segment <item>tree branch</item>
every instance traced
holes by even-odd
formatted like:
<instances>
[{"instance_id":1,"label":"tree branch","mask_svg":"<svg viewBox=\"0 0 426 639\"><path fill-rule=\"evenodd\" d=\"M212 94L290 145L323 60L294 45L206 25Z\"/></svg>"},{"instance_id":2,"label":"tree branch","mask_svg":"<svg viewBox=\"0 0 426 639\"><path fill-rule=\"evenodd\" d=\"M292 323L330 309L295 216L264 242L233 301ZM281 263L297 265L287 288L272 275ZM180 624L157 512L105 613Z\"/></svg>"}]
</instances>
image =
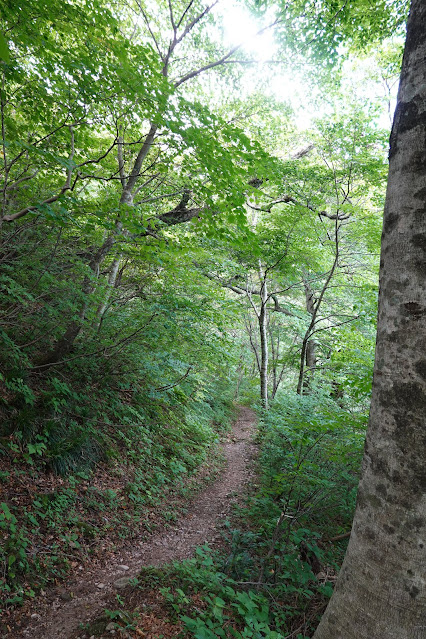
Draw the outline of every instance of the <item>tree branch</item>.
<instances>
[{"instance_id":1,"label":"tree branch","mask_svg":"<svg viewBox=\"0 0 426 639\"><path fill-rule=\"evenodd\" d=\"M6 222L11 222L21 218L31 211L35 211L41 206L53 203L59 199L64 193L75 188L79 176L78 173L73 183L71 183L73 169L74 171L73 159L75 152L75 144L74 131L72 125L70 126L71 144L71 149L69 159L69 166L67 169L67 176L66 181L59 193L45 200L40 204L29 206L16 213L4 216L3 221Z\"/></svg>"},{"instance_id":2,"label":"tree branch","mask_svg":"<svg viewBox=\"0 0 426 639\"><path fill-rule=\"evenodd\" d=\"M166 385L162 387L155 388L154 391L158 392L168 390L176 386L182 381L186 379L193 367L192 363L188 368L185 374L182 376L175 382L171 384Z\"/></svg>"},{"instance_id":3,"label":"tree branch","mask_svg":"<svg viewBox=\"0 0 426 639\"><path fill-rule=\"evenodd\" d=\"M185 28L180 37L176 39L176 44L180 43L187 34L214 8L214 6L218 4L219 0L215 0L212 4L207 7L204 11L199 14L191 21L187 24ZM187 12L187 11L192 4L192 1L185 11L184 16ZM183 20L183 15L178 25L179 27Z\"/></svg>"},{"instance_id":4,"label":"tree branch","mask_svg":"<svg viewBox=\"0 0 426 639\"><path fill-rule=\"evenodd\" d=\"M233 54L240 49L245 44L242 41L241 43L233 47L223 56L220 59L210 63L198 69L192 71L188 73L174 83L175 89L188 80L195 77L199 75L205 71L216 67L226 63ZM273 27L281 21L278 17L274 22L259 30L254 36L255 38ZM214 3L208 9L210 10L216 5L218 0ZM201 13L199 19L205 15L206 11L202 15ZM190 28L195 25L191 24Z\"/></svg>"},{"instance_id":5,"label":"tree branch","mask_svg":"<svg viewBox=\"0 0 426 639\"><path fill-rule=\"evenodd\" d=\"M138 154L134 163L132 171L127 180L123 193L123 202L126 202L128 199L125 194L130 195L130 194L136 183L139 176L143 161L151 148L158 126L157 124L152 123L150 129L140 150Z\"/></svg>"}]
</instances>

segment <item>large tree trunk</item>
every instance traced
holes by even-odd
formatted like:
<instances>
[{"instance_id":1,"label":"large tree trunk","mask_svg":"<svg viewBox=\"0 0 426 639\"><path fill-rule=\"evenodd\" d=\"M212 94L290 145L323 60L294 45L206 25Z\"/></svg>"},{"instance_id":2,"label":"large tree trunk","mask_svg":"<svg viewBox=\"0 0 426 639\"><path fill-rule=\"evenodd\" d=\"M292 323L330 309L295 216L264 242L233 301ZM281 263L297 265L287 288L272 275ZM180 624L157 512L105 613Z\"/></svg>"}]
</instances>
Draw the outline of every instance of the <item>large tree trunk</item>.
<instances>
[{"instance_id":1,"label":"large tree trunk","mask_svg":"<svg viewBox=\"0 0 426 639\"><path fill-rule=\"evenodd\" d=\"M382 243L378 329L371 412L356 513L348 549L332 599L315 634L313 639L424 639L426 635L426 427L425 419L426 397L426 126L426 0L412 0L397 106L390 143L390 166Z\"/></svg>"}]
</instances>

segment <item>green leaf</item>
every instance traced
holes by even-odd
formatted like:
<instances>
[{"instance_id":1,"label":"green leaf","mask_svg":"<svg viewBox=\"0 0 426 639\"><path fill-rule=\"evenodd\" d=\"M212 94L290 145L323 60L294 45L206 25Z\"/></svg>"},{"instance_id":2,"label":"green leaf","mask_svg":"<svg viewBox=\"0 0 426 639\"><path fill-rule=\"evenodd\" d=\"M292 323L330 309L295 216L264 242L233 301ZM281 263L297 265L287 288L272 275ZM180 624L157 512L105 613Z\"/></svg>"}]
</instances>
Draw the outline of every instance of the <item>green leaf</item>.
<instances>
[{"instance_id":1,"label":"green leaf","mask_svg":"<svg viewBox=\"0 0 426 639\"><path fill-rule=\"evenodd\" d=\"M0 504L0 508L3 510L4 516L5 519L8 520L12 519L13 516L7 504L3 502Z\"/></svg>"},{"instance_id":2,"label":"green leaf","mask_svg":"<svg viewBox=\"0 0 426 639\"><path fill-rule=\"evenodd\" d=\"M7 41L2 32L0 32L0 59L8 63L10 62L10 55L8 46Z\"/></svg>"}]
</instances>

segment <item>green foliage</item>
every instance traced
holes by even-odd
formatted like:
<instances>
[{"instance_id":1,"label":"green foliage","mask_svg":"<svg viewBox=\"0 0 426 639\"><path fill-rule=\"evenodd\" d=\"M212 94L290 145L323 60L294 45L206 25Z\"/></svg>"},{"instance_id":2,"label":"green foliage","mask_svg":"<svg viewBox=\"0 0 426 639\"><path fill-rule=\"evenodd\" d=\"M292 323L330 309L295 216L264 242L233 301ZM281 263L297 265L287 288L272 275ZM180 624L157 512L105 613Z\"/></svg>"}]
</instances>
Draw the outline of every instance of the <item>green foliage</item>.
<instances>
[{"instance_id":1,"label":"green foliage","mask_svg":"<svg viewBox=\"0 0 426 639\"><path fill-rule=\"evenodd\" d=\"M335 64L344 47L354 50L364 49L372 43L377 43L401 30L405 22L409 7L409 0L378 0L372 4L369 0L326 0L320 3L313 0L297 0L291 3L272 3L268 0L252 0L248 3L257 11L262 11L271 6L275 8L282 21L281 36L288 55L297 53L306 61L307 56L316 61L316 69L322 63L330 66Z\"/></svg>"},{"instance_id":2,"label":"green foliage","mask_svg":"<svg viewBox=\"0 0 426 639\"><path fill-rule=\"evenodd\" d=\"M7 504L3 502L0 506L1 507L0 518L0 525L6 537L6 542L3 549L3 561L6 561L9 576L13 579L16 577L16 571L25 572L28 568L28 563L25 551L28 541L25 537L25 530L18 530L17 525L17 519L10 510Z\"/></svg>"},{"instance_id":3,"label":"green foliage","mask_svg":"<svg viewBox=\"0 0 426 639\"><path fill-rule=\"evenodd\" d=\"M267 497L266 508L272 508L278 517L283 512L290 530L294 523L297 528L319 527L326 537L335 534L336 528L345 530L350 526L354 505L367 417L363 412L350 414L324 393L313 393L302 396L284 392L273 405L261 425L263 437L261 464L263 475L262 493ZM265 508L261 500L259 509Z\"/></svg>"}]
</instances>

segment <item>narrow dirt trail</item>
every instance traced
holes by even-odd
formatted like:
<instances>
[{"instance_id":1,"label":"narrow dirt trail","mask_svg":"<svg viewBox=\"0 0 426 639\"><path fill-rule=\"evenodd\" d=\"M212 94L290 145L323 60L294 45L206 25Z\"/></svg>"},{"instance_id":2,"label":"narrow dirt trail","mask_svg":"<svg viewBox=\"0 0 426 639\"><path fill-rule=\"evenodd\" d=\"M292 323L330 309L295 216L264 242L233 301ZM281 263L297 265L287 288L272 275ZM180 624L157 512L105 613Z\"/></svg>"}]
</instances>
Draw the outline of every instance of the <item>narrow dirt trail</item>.
<instances>
[{"instance_id":1,"label":"narrow dirt trail","mask_svg":"<svg viewBox=\"0 0 426 639\"><path fill-rule=\"evenodd\" d=\"M120 579L136 577L144 565L159 565L192 557L197 546L207 542L213 542L220 536L216 524L227 515L233 502L242 492L251 474L249 461L255 456L255 448L251 438L256 418L254 411L241 406L239 415L227 440L223 445L223 451L226 461L226 466L219 479L197 495L193 501L188 504L188 514L176 522L174 526L161 534L151 536L147 541L138 543L134 541L132 546L123 548L118 560L92 572L84 572L79 580L75 579L66 583L66 590L69 595L69 601L65 601L59 597L38 604L29 625L19 634L10 634L5 637L16 639L68 639L73 636L81 623L86 623L103 611L106 598L119 587L116 581Z\"/></svg>"}]
</instances>

